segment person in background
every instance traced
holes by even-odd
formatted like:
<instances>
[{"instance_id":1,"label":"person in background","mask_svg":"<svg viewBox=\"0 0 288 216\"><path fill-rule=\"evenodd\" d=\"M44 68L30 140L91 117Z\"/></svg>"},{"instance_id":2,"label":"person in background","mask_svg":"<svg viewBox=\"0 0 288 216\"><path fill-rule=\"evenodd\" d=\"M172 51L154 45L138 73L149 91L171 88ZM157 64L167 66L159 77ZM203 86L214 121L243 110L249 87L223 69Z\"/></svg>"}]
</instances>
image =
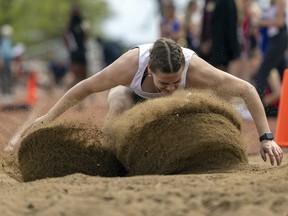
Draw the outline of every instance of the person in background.
<instances>
[{"instance_id":1,"label":"person in background","mask_svg":"<svg viewBox=\"0 0 288 216\"><path fill-rule=\"evenodd\" d=\"M12 79L11 69L12 53L12 41L11 37L13 32L13 30L11 26L7 24L6 24L2 26L1 30L0 51L1 65L0 74L1 88L4 99L10 100L12 95L12 84L13 86Z\"/></svg>"},{"instance_id":2,"label":"person in background","mask_svg":"<svg viewBox=\"0 0 288 216\"><path fill-rule=\"evenodd\" d=\"M205 4L203 9L202 24L202 28L200 40L200 44L199 55L204 59L214 66L223 70L227 71L228 66L231 61L237 59L240 54L240 47L237 34L237 27L238 19L236 5L234 0L205 0Z\"/></svg>"},{"instance_id":3,"label":"person in background","mask_svg":"<svg viewBox=\"0 0 288 216\"><path fill-rule=\"evenodd\" d=\"M27 71L25 67L24 60L24 56L26 49L25 45L22 43L18 43L13 47L12 51L13 55L13 59L11 63L11 70L13 82L15 83L15 86L13 87L21 87L26 86L27 78Z\"/></svg>"},{"instance_id":4,"label":"person in background","mask_svg":"<svg viewBox=\"0 0 288 216\"><path fill-rule=\"evenodd\" d=\"M260 27L266 27L267 29L268 40L267 49L264 54L262 62L259 69L254 78L254 83L256 87L257 91L263 101L265 91L268 85L268 79L269 75L273 69L278 67L283 60L285 52L287 48L288 37L287 34L287 29L285 20L285 16L286 0L270 0L270 6L266 12L264 19L259 19L256 24ZM279 70L280 77L284 77L283 76L284 69Z\"/></svg>"},{"instance_id":5,"label":"person in background","mask_svg":"<svg viewBox=\"0 0 288 216\"><path fill-rule=\"evenodd\" d=\"M53 79L53 83L58 87L62 87L63 85L63 80L65 76L68 71L68 68L67 63L64 59L58 58L54 58L56 59L52 59L48 66L49 70L51 73Z\"/></svg>"},{"instance_id":6,"label":"person in background","mask_svg":"<svg viewBox=\"0 0 288 216\"><path fill-rule=\"evenodd\" d=\"M163 13L161 18L160 25L160 37L170 38L176 42L181 43L180 39L181 41L182 39L182 46L184 42L184 37L183 32L181 27L181 23L180 19L176 16L176 9L174 4L172 0L163 0L161 1L162 13Z\"/></svg>"},{"instance_id":7,"label":"person in background","mask_svg":"<svg viewBox=\"0 0 288 216\"><path fill-rule=\"evenodd\" d=\"M105 67L111 64L117 59L124 53L124 49L120 42L114 40L110 40L102 38L101 36L97 36L96 38L96 42L99 43L102 49L103 62L104 66Z\"/></svg>"},{"instance_id":8,"label":"person in background","mask_svg":"<svg viewBox=\"0 0 288 216\"><path fill-rule=\"evenodd\" d=\"M216 93L230 99L237 97L243 98L254 120L259 135L260 145L260 154L265 162L268 154L272 166L276 161L277 165L281 164L283 157L283 151L274 141L268 123L259 95L253 85L232 75L214 67L202 59L192 50L182 47L172 39L161 38L152 43L139 45L129 50L122 55L117 60L94 75L82 81L73 87L63 95L61 99L44 115L36 119L26 130L34 129L40 126L44 126L53 121L70 108L92 94L109 90L108 101L108 113L106 119L110 120L131 108L137 103L146 100L170 95L178 89L211 89Z\"/></svg>"},{"instance_id":9,"label":"person in background","mask_svg":"<svg viewBox=\"0 0 288 216\"><path fill-rule=\"evenodd\" d=\"M197 0L190 0L187 5L186 8L185 15L183 19L183 22L182 27L185 34L186 46L186 47L195 51L199 50L200 38L200 30L201 20L201 16L198 3Z\"/></svg>"},{"instance_id":10,"label":"person in background","mask_svg":"<svg viewBox=\"0 0 288 216\"><path fill-rule=\"evenodd\" d=\"M246 59L250 57L253 55L256 49L259 50L259 34L259 28L254 24L262 15L262 11L259 5L252 0L239 0L236 2L239 2L237 8L238 6L239 26L239 33L241 48L241 57L245 58Z\"/></svg>"},{"instance_id":11,"label":"person in background","mask_svg":"<svg viewBox=\"0 0 288 216\"><path fill-rule=\"evenodd\" d=\"M281 90L281 78L279 74L279 71L275 68L273 68L268 77L268 84L265 90L263 99L263 103L265 108L266 116L273 117L277 117L278 113L279 104L280 100Z\"/></svg>"},{"instance_id":12,"label":"person in background","mask_svg":"<svg viewBox=\"0 0 288 216\"><path fill-rule=\"evenodd\" d=\"M240 46L240 57L234 61L229 66L229 73L230 73L240 78L250 82L253 76L256 72L262 59L260 45L260 37L259 28L254 25L255 21L261 17L262 11L258 3L252 0L237 0L238 22L238 34Z\"/></svg>"},{"instance_id":13,"label":"person in background","mask_svg":"<svg viewBox=\"0 0 288 216\"><path fill-rule=\"evenodd\" d=\"M73 76L73 80L71 84L72 86L83 80L87 77L87 69L86 48L85 44L86 38L86 34L84 30L83 31L82 21L82 17L78 8L73 8L70 15L70 20L69 25L65 33L64 37L70 56L70 72L71 72Z\"/></svg>"}]
</instances>

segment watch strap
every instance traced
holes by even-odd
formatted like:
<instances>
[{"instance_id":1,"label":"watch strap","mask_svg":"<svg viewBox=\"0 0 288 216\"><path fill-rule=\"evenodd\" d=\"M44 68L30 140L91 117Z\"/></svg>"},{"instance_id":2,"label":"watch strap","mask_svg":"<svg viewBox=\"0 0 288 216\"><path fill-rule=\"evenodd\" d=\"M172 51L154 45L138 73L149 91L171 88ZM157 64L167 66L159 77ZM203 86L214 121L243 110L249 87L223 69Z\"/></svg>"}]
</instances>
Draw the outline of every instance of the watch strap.
<instances>
[{"instance_id":1,"label":"watch strap","mask_svg":"<svg viewBox=\"0 0 288 216\"><path fill-rule=\"evenodd\" d=\"M269 132L268 133L264 133L262 136L261 135L259 139L261 143L263 140L273 140L274 138L273 133Z\"/></svg>"}]
</instances>

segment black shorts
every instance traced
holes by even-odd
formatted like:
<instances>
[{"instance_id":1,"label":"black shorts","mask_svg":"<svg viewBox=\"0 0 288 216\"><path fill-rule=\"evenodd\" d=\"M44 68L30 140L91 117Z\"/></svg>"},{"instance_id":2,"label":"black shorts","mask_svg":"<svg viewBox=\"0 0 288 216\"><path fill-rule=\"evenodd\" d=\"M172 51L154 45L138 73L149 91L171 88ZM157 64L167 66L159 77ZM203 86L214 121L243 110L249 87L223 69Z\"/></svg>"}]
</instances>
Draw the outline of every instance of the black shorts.
<instances>
[{"instance_id":1,"label":"black shorts","mask_svg":"<svg viewBox=\"0 0 288 216\"><path fill-rule=\"evenodd\" d=\"M138 95L134 92L133 93L133 99L135 103L140 103L146 101L147 99L142 97Z\"/></svg>"}]
</instances>

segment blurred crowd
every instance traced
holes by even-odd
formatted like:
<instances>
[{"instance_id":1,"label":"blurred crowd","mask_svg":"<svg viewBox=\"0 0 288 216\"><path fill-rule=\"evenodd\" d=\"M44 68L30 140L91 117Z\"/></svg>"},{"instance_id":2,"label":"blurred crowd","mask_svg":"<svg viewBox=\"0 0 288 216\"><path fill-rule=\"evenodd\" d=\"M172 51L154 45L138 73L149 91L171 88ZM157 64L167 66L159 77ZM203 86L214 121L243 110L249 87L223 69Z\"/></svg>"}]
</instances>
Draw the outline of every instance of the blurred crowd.
<instances>
[{"instance_id":1,"label":"blurred crowd","mask_svg":"<svg viewBox=\"0 0 288 216\"><path fill-rule=\"evenodd\" d=\"M110 64L124 53L124 47L120 42L106 39L98 35L95 38L92 34L89 20L84 19L79 7L74 6L69 13L69 20L65 29L63 29L61 43L57 43L58 49L53 49L45 48L37 54L27 55L27 47L22 43L15 43L13 40L13 27L8 24L3 25L0 30L1 35L0 38L0 110L10 108L18 107L21 102L21 107L27 107L22 105L25 104L29 106L32 105L29 100L30 88L32 79L36 79L37 85L37 89L47 90L66 91L74 85L97 72L104 67ZM37 94L37 91L31 94Z\"/></svg>"},{"instance_id":2,"label":"blurred crowd","mask_svg":"<svg viewBox=\"0 0 288 216\"><path fill-rule=\"evenodd\" d=\"M0 33L1 31L0 42L0 78L1 100L10 100L13 90L14 85L21 80L20 74L22 69L21 68L21 64L23 55L25 50L25 46L21 43L13 44L12 39L13 30L12 26L6 24L1 27Z\"/></svg>"},{"instance_id":3,"label":"blurred crowd","mask_svg":"<svg viewBox=\"0 0 288 216\"><path fill-rule=\"evenodd\" d=\"M266 109L267 116L277 116L282 82L288 59L287 48L287 24L285 20L285 11L287 7L285 0L270 0L270 4L266 7L260 6L256 0L188 0L185 10L177 8L174 0L159 0L161 18L159 25L159 37L166 37L174 40L184 47L194 50L200 56L214 66L249 82L255 86L261 98ZM90 21L84 19L79 8L71 8L69 22L63 33L63 40L67 53L67 57L52 56L47 62L47 71L49 86L56 86L67 89L112 63L126 50L119 41L113 41L101 36L94 36L91 31ZM22 43L13 45L11 38L13 31L12 27L4 24L1 28L0 51L0 100L9 100L14 93L15 86L25 85L32 70L23 63L23 56L25 52L25 47Z\"/></svg>"},{"instance_id":4,"label":"blurred crowd","mask_svg":"<svg viewBox=\"0 0 288 216\"><path fill-rule=\"evenodd\" d=\"M191 0L187 4L185 12L178 11L172 0L161 0L161 9L162 17L160 25L160 37L168 37L176 41L185 47L192 49L201 57L216 67L254 84L262 100L265 107L267 116L277 116L281 90L281 86L285 69L287 65L287 25L285 15L287 7L285 0L270 0L269 5L262 7L256 0L207 0L203 1Z\"/></svg>"}]
</instances>

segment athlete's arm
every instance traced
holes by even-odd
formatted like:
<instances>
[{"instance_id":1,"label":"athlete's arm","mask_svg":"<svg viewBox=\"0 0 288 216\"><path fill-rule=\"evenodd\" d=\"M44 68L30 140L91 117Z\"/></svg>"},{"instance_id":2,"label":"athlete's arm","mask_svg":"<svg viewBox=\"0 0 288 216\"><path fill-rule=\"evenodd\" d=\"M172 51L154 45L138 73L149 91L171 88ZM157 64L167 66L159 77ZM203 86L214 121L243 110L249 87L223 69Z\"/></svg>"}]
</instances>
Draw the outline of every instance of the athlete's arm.
<instances>
[{"instance_id":1,"label":"athlete's arm","mask_svg":"<svg viewBox=\"0 0 288 216\"><path fill-rule=\"evenodd\" d=\"M205 61L196 55L193 55L189 67L187 77L187 87L202 88L208 88L212 89L220 95L227 97L239 97L243 99L254 120L256 127L258 131L259 137L270 130L264 109L260 98L254 86L249 83L234 76L218 69L209 64ZM264 161L266 161L266 152L269 155L271 164L274 165L274 157L276 160L278 165L280 165L283 157L283 152L281 148L273 141L265 140L261 142L261 155Z\"/></svg>"}]
</instances>

